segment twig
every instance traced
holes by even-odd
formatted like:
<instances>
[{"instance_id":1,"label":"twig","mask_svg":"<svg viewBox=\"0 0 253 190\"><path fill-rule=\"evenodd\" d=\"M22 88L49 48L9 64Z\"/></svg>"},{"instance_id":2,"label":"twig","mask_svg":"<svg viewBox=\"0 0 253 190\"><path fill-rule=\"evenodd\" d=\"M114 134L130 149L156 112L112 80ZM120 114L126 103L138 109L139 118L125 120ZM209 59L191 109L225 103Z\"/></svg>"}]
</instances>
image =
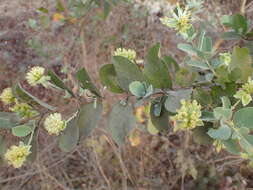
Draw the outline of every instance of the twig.
<instances>
[{"instance_id":1,"label":"twig","mask_svg":"<svg viewBox=\"0 0 253 190\"><path fill-rule=\"evenodd\" d=\"M112 190L112 188L109 180L105 174L105 173L100 163L100 161L96 152L96 151L93 150L95 157L97 165L99 170L106 182L107 186L109 190Z\"/></svg>"},{"instance_id":2,"label":"twig","mask_svg":"<svg viewBox=\"0 0 253 190\"><path fill-rule=\"evenodd\" d=\"M242 15L245 15L245 11L247 0L242 0L241 7L240 11Z\"/></svg>"}]
</instances>

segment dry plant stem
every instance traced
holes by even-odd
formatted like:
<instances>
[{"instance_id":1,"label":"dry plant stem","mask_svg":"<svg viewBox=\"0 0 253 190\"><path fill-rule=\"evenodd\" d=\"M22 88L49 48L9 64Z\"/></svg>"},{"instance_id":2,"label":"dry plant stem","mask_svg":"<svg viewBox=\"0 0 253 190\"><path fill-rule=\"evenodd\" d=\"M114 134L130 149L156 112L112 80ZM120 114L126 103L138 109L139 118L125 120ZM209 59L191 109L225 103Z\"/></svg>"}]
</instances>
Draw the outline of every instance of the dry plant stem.
<instances>
[{"instance_id":1,"label":"dry plant stem","mask_svg":"<svg viewBox=\"0 0 253 190\"><path fill-rule=\"evenodd\" d=\"M112 190L111 186L110 181L105 174L105 173L100 163L99 157L98 156L96 152L96 151L93 150L93 152L95 156L96 161L98 168L106 183L108 188L108 190Z\"/></svg>"},{"instance_id":2,"label":"dry plant stem","mask_svg":"<svg viewBox=\"0 0 253 190\"><path fill-rule=\"evenodd\" d=\"M187 150L189 145L190 138L190 135L188 131L186 131L185 134L185 139L183 144L182 142L182 148L184 151L184 155ZM184 190L184 186L185 172L183 172L181 180L181 190Z\"/></svg>"},{"instance_id":3,"label":"dry plant stem","mask_svg":"<svg viewBox=\"0 0 253 190\"><path fill-rule=\"evenodd\" d=\"M236 159L236 160L241 157L238 156L229 156L215 160L208 161L207 164L215 163L219 162L223 162L231 159Z\"/></svg>"},{"instance_id":4,"label":"dry plant stem","mask_svg":"<svg viewBox=\"0 0 253 190\"><path fill-rule=\"evenodd\" d=\"M74 187L71 180L67 174L63 169L64 168L60 168L61 172L63 173L64 177L67 182L66 184L67 184L72 188L70 189L74 189Z\"/></svg>"},{"instance_id":5,"label":"dry plant stem","mask_svg":"<svg viewBox=\"0 0 253 190\"><path fill-rule=\"evenodd\" d=\"M241 6L241 7L240 11L242 15L245 15L245 11L247 0L242 0L241 3L242 1Z\"/></svg>"},{"instance_id":6,"label":"dry plant stem","mask_svg":"<svg viewBox=\"0 0 253 190\"><path fill-rule=\"evenodd\" d=\"M48 168L44 167L46 166L41 166L42 170L42 171L46 177L50 179L56 183L57 185L58 186L62 188L64 190L69 190L67 187L62 184L53 176L48 172Z\"/></svg>"},{"instance_id":7,"label":"dry plant stem","mask_svg":"<svg viewBox=\"0 0 253 190\"><path fill-rule=\"evenodd\" d=\"M74 150L68 154L63 158L57 161L54 161L54 164L51 165L46 168L46 166L44 169L40 169L36 171L31 172L27 172L21 175L12 177L6 179L0 180L0 184L3 183L4 183L15 180L28 176L32 176L37 174L41 174L39 173L43 172L43 170L51 168L49 169L51 169L59 165L60 164L73 154L73 152L77 151L76 150L76 149Z\"/></svg>"},{"instance_id":8,"label":"dry plant stem","mask_svg":"<svg viewBox=\"0 0 253 190\"><path fill-rule=\"evenodd\" d=\"M120 163L121 168L124 175L123 182L123 189L128 190L127 185L127 180L128 178L135 187L137 185L134 182L134 181L130 175L122 159L122 157L118 149L114 143L108 135L106 133L105 137L107 141L111 146L112 147L114 152L118 159Z\"/></svg>"}]
</instances>

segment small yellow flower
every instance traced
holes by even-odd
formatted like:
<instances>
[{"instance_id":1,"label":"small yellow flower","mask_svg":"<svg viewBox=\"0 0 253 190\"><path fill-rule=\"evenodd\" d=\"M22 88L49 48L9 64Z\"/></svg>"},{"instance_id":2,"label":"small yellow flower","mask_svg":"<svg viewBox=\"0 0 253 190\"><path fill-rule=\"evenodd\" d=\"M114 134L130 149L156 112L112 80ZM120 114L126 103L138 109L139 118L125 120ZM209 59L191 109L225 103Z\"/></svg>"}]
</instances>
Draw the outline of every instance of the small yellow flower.
<instances>
[{"instance_id":1,"label":"small yellow flower","mask_svg":"<svg viewBox=\"0 0 253 190\"><path fill-rule=\"evenodd\" d=\"M31 118L38 114L38 112L32 109L32 107L26 103L19 103L16 99L16 102L14 106L10 108L10 110L17 113L20 117L25 118Z\"/></svg>"},{"instance_id":2,"label":"small yellow flower","mask_svg":"<svg viewBox=\"0 0 253 190\"><path fill-rule=\"evenodd\" d=\"M172 18L170 18L166 16L160 19L160 20L162 23L163 24L170 28L174 28L177 32L183 35L185 35L187 32L192 26L191 21L192 21L191 16L192 15L190 11L189 11L187 7L183 10L180 6L181 5L177 5L177 15L174 10L172 12L171 10Z\"/></svg>"},{"instance_id":3,"label":"small yellow flower","mask_svg":"<svg viewBox=\"0 0 253 190\"><path fill-rule=\"evenodd\" d=\"M14 145L9 148L5 154L5 158L8 162L11 165L15 168L19 168L23 165L26 160L27 156L31 153L30 150L31 146L30 145L26 145L22 142L20 142L19 146Z\"/></svg>"},{"instance_id":4,"label":"small yellow flower","mask_svg":"<svg viewBox=\"0 0 253 190\"><path fill-rule=\"evenodd\" d=\"M126 58L133 62L135 61L136 57L136 52L134 50L130 49L121 48L117 48L115 52L114 51L114 56L121 56Z\"/></svg>"},{"instance_id":5,"label":"small yellow flower","mask_svg":"<svg viewBox=\"0 0 253 190\"><path fill-rule=\"evenodd\" d=\"M65 130L66 126L66 121L63 120L61 114L59 113L54 113L52 114L51 114L45 119L44 126L47 131L50 135L56 135L58 136L61 132Z\"/></svg>"},{"instance_id":6,"label":"small yellow flower","mask_svg":"<svg viewBox=\"0 0 253 190\"><path fill-rule=\"evenodd\" d=\"M242 88L243 90L249 94L253 94L253 81L249 76L248 81L248 82L243 85Z\"/></svg>"},{"instance_id":7,"label":"small yellow flower","mask_svg":"<svg viewBox=\"0 0 253 190\"><path fill-rule=\"evenodd\" d=\"M248 105L252 100L251 94L252 95L253 93L253 80L250 79L252 78L249 78L247 83L246 83L241 87L243 88L236 92L237 93L233 96L236 98L241 100L243 105L244 106Z\"/></svg>"},{"instance_id":8,"label":"small yellow flower","mask_svg":"<svg viewBox=\"0 0 253 190\"><path fill-rule=\"evenodd\" d=\"M15 101L15 97L13 96L12 89L10 88L5 88L0 96L0 98L3 103L7 105L8 104L14 103Z\"/></svg>"},{"instance_id":9,"label":"small yellow flower","mask_svg":"<svg viewBox=\"0 0 253 190\"><path fill-rule=\"evenodd\" d=\"M216 152L218 152L218 153L223 149L226 147L218 140L215 140L213 143L213 144L215 147Z\"/></svg>"},{"instance_id":10,"label":"small yellow flower","mask_svg":"<svg viewBox=\"0 0 253 190\"><path fill-rule=\"evenodd\" d=\"M220 61L226 65L227 66L231 63L232 59L232 57L230 53L228 52L226 53L222 53L218 54L220 55Z\"/></svg>"},{"instance_id":11,"label":"small yellow flower","mask_svg":"<svg viewBox=\"0 0 253 190\"><path fill-rule=\"evenodd\" d=\"M35 86L39 84L44 85L42 86L47 87L49 83L50 77L45 75L44 76L45 70L44 68L39 66L36 66L34 67L27 73L26 78L27 82L32 86Z\"/></svg>"},{"instance_id":12,"label":"small yellow flower","mask_svg":"<svg viewBox=\"0 0 253 190\"><path fill-rule=\"evenodd\" d=\"M129 139L131 146L135 147L136 146L140 145L141 143L141 135L140 131L135 129L135 130L132 131L129 136Z\"/></svg>"},{"instance_id":13,"label":"small yellow flower","mask_svg":"<svg viewBox=\"0 0 253 190\"><path fill-rule=\"evenodd\" d=\"M234 96L235 98L240 99L243 105L244 106L248 105L252 100L252 99L251 95L247 93L247 92L243 90L239 90Z\"/></svg>"},{"instance_id":14,"label":"small yellow flower","mask_svg":"<svg viewBox=\"0 0 253 190\"><path fill-rule=\"evenodd\" d=\"M60 21L64 21L65 18L64 15L63 15L59 13L55 13L53 16L53 21L55 22Z\"/></svg>"},{"instance_id":15,"label":"small yellow flower","mask_svg":"<svg viewBox=\"0 0 253 190\"><path fill-rule=\"evenodd\" d=\"M203 125L203 121L200 119L201 115L201 106L196 102L198 101L194 100L191 102L190 100L186 101L187 100L181 100L182 107L181 105L181 107L178 111L177 109L177 114L170 119L175 122L175 126L174 131L181 130L189 130L193 129L198 126L202 126Z\"/></svg>"}]
</instances>

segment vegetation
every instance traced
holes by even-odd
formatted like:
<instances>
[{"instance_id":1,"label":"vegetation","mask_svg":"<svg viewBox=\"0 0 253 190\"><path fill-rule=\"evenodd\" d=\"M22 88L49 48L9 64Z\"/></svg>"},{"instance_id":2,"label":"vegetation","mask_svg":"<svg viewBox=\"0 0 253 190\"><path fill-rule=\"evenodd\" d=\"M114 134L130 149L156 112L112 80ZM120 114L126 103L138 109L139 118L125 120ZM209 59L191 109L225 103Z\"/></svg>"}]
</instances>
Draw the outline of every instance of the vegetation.
<instances>
[{"instance_id":1,"label":"vegetation","mask_svg":"<svg viewBox=\"0 0 253 190\"><path fill-rule=\"evenodd\" d=\"M253 137L252 133L253 125L253 104L252 97L253 93L252 40L253 35L252 22L245 14L243 6L241 13L230 15L223 15L220 19L221 26L216 25L218 31L220 26L224 29L219 38L213 37L209 31L210 23L198 19L205 2L200 0L188 0L188 1L174 5L168 15L161 17L159 24L174 30L180 40L176 47L186 56L179 60L172 56L173 52L168 56L161 53L162 48L159 42L154 43L145 53L144 59L138 56L135 50L124 47L116 48L108 62L99 68L99 82L95 82L86 67L80 67L73 71L70 64L61 70L65 77L61 76L51 69L38 65L31 67L22 79L3 90L0 97L7 110L0 113L0 129L10 133L19 139L19 145L6 146L11 138L0 137L0 151L2 159L15 168L20 168L29 161L34 162L40 149L38 147L41 130L57 140L59 148L64 152L72 152L76 150L78 145L88 140L96 128L101 130L106 140L115 150L120 162L125 178L129 180L124 182L125 187L129 184L134 187L139 187L129 174L123 163L120 153L129 141L133 147L140 145L142 138L141 132L167 139L168 135L182 135L181 142L182 146L177 150L177 165L182 165L182 182L187 174L197 181L199 175L194 163L190 158L185 162L184 158L191 154L189 144L193 143L214 147L217 155L223 149L242 162L246 162L249 166L253 166ZM56 26L73 25L79 28L84 27L85 17L92 10L97 9L102 12L96 15L105 22L113 7L122 2L111 0L98 1L94 0L81 1L77 0L72 1L57 1L52 19ZM46 7L36 9L40 17L28 19L28 26L35 31L42 29L50 30L51 15ZM49 90L59 95L58 102L47 102L31 93L30 88L39 88L43 91ZM40 40L33 38L28 41L28 45L39 55L47 60L53 56L44 51ZM117 102L113 105L105 122L103 115L108 109L107 90L119 97ZM232 42L233 46L221 47L222 43L228 44ZM105 129L101 123L107 123ZM107 182L108 188L112 188L110 184Z\"/></svg>"}]
</instances>

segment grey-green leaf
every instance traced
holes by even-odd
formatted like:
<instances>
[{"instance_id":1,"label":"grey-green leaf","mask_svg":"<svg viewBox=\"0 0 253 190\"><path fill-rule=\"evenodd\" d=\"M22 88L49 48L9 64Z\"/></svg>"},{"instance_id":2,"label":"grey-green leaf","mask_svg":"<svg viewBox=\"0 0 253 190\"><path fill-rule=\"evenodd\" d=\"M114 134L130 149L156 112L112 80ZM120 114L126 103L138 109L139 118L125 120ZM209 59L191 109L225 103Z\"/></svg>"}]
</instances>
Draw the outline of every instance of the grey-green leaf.
<instances>
[{"instance_id":1,"label":"grey-green leaf","mask_svg":"<svg viewBox=\"0 0 253 190\"><path fill-rule=\"evenodd\" d=\"M245 128L253 129L253 107L249 107L241 109L236 112L235 113L233 118L234 124L237 127L247 127Z\"/></svg>"},{"instance_id":2,"label":"grey-green leaf","mask_svg":"<svg viewBox=\"0 0 253 190\"><path fill-rule=\"evenodd\" d=\"M123 93L124 91L120 88L115 69L113 64L106 64L101 67L99 72L99 76L102 84L108 88L111 92L118 93Z\"/></svg>"},{"instance_id":3,"label":"grey-green leaf","mask_svg":"<svg viewBox=\"0 0 253 190\"><path fill-rule=\"evenodd\" d=\"M150 48L146 57L146 63L145 63L143 72L145 76L145 77L151 85L153 85L154 88L171 88L172 84L170 76L169 71L168 65L159 58L160 44L156 44L156 45Z\"/></svg>"},{"instance_id":4,"label":"grey-green leaf","mask_svg":"<svg viewBox=\"0 0 253 190\"><path fill-rule=\"evenodd\" d=\"M102 104L102 103L99 99L98 101L95 108L94 105L94 103L90 103L82 105L80 111L78 118L77 124L78 124L80 132L80 136L86 137L89 136L96 127L101 116L103 107Z\"/></svg>"},{"instance_id":5,"label":"grey-green leaf","mask_svg":"<svg viewBox=\"0 0 253 190\"><path fill-rule=\"evenodd\" d=\"M18 114L7 112L0 112L0 129L9 129L18 125L20 118L16 115Z\"/></svg>"},{"instance_id":6,"label":"grey-green leaf","mask_svg":"<svg viewBox=\"0 0 253 190\"><path fill-rule=\"evenodd\" d=\"M13 127L12 130L12 134L15 136L20 137L24 137L30 134L32 131L33 130L31 126L27 125L18 125L20 126Z\"/></svg>"},{"instance_id":7,"label":"grey-green leaf","mask_svg":"<svg viewBox=\"0 0 253 190\"><path fill-rule=\"evenodd\" d=\"M224 140L228 140L231 136L232 131L231 128L225 125L220 126L218 129L214 129L212 128L208 130L207 134L211 137L215 139Z\"/></svg>"},{"instance_id":8,"label":"grey-green leaf","mask_svg":"<svg viewBox=\"0 0 253 190\"><path fill-rule=\"evenodd\" d=\"M170 91L168 96L165 102L165 108L170 112L171 112L175 113L177 109L179 109L181 106L181 101L182 99L187 100L191 98L192 89L181 89L183 90L174 91Z\"/></svg>"},{"instance_id":9,"label":"grey-green leaf","mask_svg":"<svg viewBox=\"0 0 253 190\"><path fill-rule=\"evenodd\" d=\"M202 61L193 60L191 60L187 62L187 64L193 67L202 68L200 69L207 70L211 68L204 62Z\"/></svg>"},{"instance_id":10,"label":"grey-green leaf","mask_svg":"<svg viewBox=\"0 0 253 190\"><path fill-rule=\"evenodd\" d=\"M63 152L68 152L74 149L78 143L79 139L79 129L80 129L77 124L77 117L73 117L67 124L67 126L63 133L59 136L59 146Z\"/></svg>"},{"instance_id":11,"label":"grey-green leaf","mask_svg":"<svg viewBox=\"0 0 253 190\"><path fill-rule=\"evenodd\" d=\"M156 101L152 102L150 109L150 115L151 121L152 123L159 132L167 132L170 127L169 120L169 115L167 110L165 109L164 104L164 100L162 100L159 102Z\"/></svg>"},{"instance_id":12,"label":"grey-green leaf","mask_svg":"<svg viewBox=\"0 0 253 190\"><path fill-rule=\"evenodd\" d=\"M14 96L18 99L20 99L20 100L25 102L29 104L35 105L39 105L44 107L52 111L54 111L56 108L42 101L28 92L24 89L22 88L21 84L18 84L14 86L13 89Z\"/></svg>"},{"instance_id":13,"label":"grey-green leaf","mask_svg":"<svg viewBox=\"0 0 253 190\"><path fill-rule=\"evenodd\" d=\"M222 119L229 120L232 116L232 110L227 108L219 107L218 107L214 109L214 117L219 120Z\"/></svg>"},{"instance_id":14,"label":"grey-green leaf","mask_svg":"<svg viewBox=\"0 0 253 190\"><path fill-rule=\"evenodd\" d=\"M85 68L80 69L76 74L76 77L79 81L81 86L83 89L87 89L89 90L96 95L100 97L101 97L100 93L98 89L96 87L92 82Z\"/></svg>"},{"instance_id":15,"label":"grey-green leaf","mask_svg":"<svg viewBox=\"0 0 253 190\"><path fill-rule=\"evenodd\" d=\"M135 82L130 83L129 87L129 91L135 96L139 98L142 97L144 97L146 93L146 88L144 84L142 82L138 81L133 81Z\"/></svg>"},{"instance_id":16,"label":"grey-green leaf","mask_svg":"<svg viewBox=\"0 0 253 190\"><path fill-rule=\"evenodd\" d=\"M238 141L232 140L234 139L230 139L225 141L223 139L222 142L224 144L227 151L233 154L239 154L240 152L240 147L237 142Z\"/></svg>"},{"instance_id":17,"label":"grey-green leaf","mask_svg":"<svg viewBox=\"0 0 253 190\"><path fill-rule=\"evenodd\" d=\"M118 56L114 56L112 60L116 73L119 84L122 89L126 91L129 91L129 84L134 81L138 81L142 82L145 81L143 74L140 69L137 65L131 62L131 61L124 57Z\"/></svg>"},{"instance_id":18,"label":"grey-green leaf","mask_svg":"<svg viewBox=\"0 0 253 190\"><path fill-rule=\"evenodd\" d=\"M129 133L134 127L136 123L135 117L133 114L133 110L131 106L129 105L122 105L119 101L118 103L114 105L112 110L109 116L108 127L108 129L114 141L120 146L124 144L125 140L126 137Z\"/></svg>"},{"instance_id":19,"label":"grey-green leaf","mask_svg":"<svg viewBox=\"0 0 253 190\"><path fill-rule=\"evenodd\" d=\"M52 83L59 88L60 88L67 91L68 92L73 96L74 96L73 92L69 89L59 77L51 70L49 70L47 74L48 74L49 77L50 75L50 82Z\"/></svg>"}]
</instances>

